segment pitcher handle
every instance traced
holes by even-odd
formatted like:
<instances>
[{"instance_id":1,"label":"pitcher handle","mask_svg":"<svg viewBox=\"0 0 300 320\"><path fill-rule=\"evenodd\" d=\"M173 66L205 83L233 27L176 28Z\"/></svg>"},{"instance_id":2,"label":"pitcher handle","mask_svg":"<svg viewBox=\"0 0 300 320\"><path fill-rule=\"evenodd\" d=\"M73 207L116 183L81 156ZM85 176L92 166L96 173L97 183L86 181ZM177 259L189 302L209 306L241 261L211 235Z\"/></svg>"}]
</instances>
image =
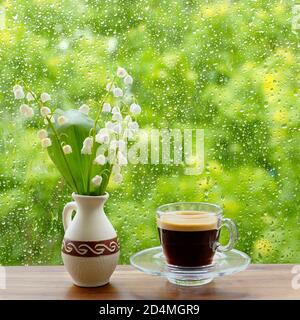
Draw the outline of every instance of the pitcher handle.
<instances>
[{"instance_id":1,"label":"pitcher handle","mask_svg":"<svg viewBox=\"0 0 300 320\"><path fill-rule=\"evenodd\" d=\"M75 202L74 201L66 204L63 210L62 214L63 222L63 226L65 231L67 230L72 220L72 213L77 210L77 206Z\"/></svg>"}]
</instances>

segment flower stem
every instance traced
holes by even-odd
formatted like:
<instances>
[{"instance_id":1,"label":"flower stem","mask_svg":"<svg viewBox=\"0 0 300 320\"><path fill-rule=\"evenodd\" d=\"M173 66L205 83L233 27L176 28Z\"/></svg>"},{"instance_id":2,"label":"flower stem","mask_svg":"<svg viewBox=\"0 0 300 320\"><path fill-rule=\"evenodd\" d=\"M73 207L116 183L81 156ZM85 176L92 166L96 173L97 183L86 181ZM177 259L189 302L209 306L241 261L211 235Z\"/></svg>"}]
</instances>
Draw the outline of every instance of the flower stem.
<instances>
[{"instance_id":1,"label":"flower stem","mask_svg":"<svg viewBox=\"0 0 300 320\"><path fill-rule=\"evenodd\" d=\"M106 178L103 185L103 183L101 183L100 190L100 194L103 194L106 189L107 186L110 178L111 172L112 174L112 169L113 165L109 164L109 168L104 170L105 171L101 172L101 175L103 175L103 172L107 171L108 172L106 176Z\"/></svg>"},{"instance_id":2,"label":"flower stem","mask_svg":"<svg viewBox=\"0 0 300 320\"><path fill-rule=\"evenodd\" d=\"M59 146L59 148L63 157L69 172L75 187L77 195L78 193L79 195L79 190L77 186L75 178L73 176L71 169L67 160L64 152L63 151L60 139L58 134L54 126L48 116L46 116L46 118L48 122L48 124L52 130L58 142Z\"/></svg>"},{"instance_id":3,"label":"flower stem","mask_svg":"<svg viewBox=\"0 0 300 320\"><path fill-rule=\"evenodd\" d=\"M51 119L47 116L46 115L46 119L50 128L51 128L58 143L60 151L62 155L65 162L67 168L71 177L77 193L79 193L79 190L77 186L75 178L73 176L71 169L64 153L62 147L60 139L58 134L54 126L51 121ZM39 101L34 93L25 85L26 89L31 93L36 102L41 107L45 106Z\"/></svg>"}]
</instances>

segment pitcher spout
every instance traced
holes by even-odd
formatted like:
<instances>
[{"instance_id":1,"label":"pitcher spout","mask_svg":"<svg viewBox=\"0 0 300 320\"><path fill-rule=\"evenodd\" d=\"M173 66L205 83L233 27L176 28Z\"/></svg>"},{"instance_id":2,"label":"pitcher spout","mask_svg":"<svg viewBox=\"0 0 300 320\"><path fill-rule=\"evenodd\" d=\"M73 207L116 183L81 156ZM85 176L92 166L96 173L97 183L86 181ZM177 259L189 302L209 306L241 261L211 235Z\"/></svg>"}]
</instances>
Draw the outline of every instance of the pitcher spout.
<instances>
[{"instance_id":1,"label":"pitcher spout","mask_svg":"<svg viewBox=\"0 0 300 320\"><path fill-rule=\"evenodd\" d=\"M93 196L81 195L74 193L72 193L72 197L75 201L77 205L79 208L83 208L86 210L91 210L102 209L109 196L109 195L107 192L103 195L97 196Z\"/></svg>"}]
</instances>

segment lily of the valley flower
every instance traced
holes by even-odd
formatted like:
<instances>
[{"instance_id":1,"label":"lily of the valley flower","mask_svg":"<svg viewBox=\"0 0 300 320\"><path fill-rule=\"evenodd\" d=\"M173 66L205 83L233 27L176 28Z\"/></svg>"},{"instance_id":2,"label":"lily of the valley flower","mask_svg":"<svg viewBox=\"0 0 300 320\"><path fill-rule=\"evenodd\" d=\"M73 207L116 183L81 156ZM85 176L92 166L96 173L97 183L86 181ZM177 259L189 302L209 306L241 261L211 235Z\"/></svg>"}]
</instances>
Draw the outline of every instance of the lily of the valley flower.
<instances>
[{"instance_id":1,"label":"lily of the valley flower","mask_svg":"<svg viewBox=\"0 0 300 320\"><path fill-rule=\"evenodd\" d=\"M113 181L117 183L121 183L123 181L123 177L121 173L116 173L118 174L114 174L113 177Z\"/></svg>"},{"instance_id":2,"label":"lily of the valley flower","mask_svg":"<svg viewBox=\"0 0 300 320\"><path fill-rule=\"evenodd\" d=\"M52 144L52 142L50 138L45 138L43 139L42 139L41 143L43 148L47 148L51 146Z\"/></svg>"},{"instance_id":3,"label":"lily of the valley flower","mask_svg":"<svg viewBox=\"0 0 300 320\"><path fill-rule=\"evenodd\" d=\"M29 101L29 102L34 100L34 97L31 92L28 92L26 96L27 101Z\"/></svg>"},{"instance_id":4,"label":"lily of the valley flower","mask_svg":"<svg viewBox=\"0 0 300 320\"><path fill-rule=\"evenodd\" d=\"M113 91L115 89L115 85L110 83L107 83L106 86L106 91Z\"/></svg>"},{"instance_id":5,"label":"lily of the valley flower","mask_svg":"<svg viewBox=\"0 0 300 320\"><path fill-rule=\"evenodd\" d=\"M51 100L51 97L48 93L44 92L43 94L42 92L40 99L41 97L41 100L43 103L48 101Z\"/></svg>"},{"instance_id":6,"label":"lily of the valley flower","mask_svg":"<svg viewBox=\"0 0 300 320\"><path fill-rule=\"evenodd\" d=\"M23 99L25 96L23 89L20 85L16 85L13 87L13 91L15 98L16 99Z\"/></svg>"},{"instance_id":7,"label":"lily of the valley flower","mask_svg":"<svg viewBox=\"0 0 300 320\"><path fill-rule=\"evenodd\" d=\"M122 127L121 123L117 122L119 123L115 123L113 126L113 131L118 134L120 134L122 131Z\"/></svg>"},{"instance_id":8,"label":"lily of the valley flower","mask_svg":"<svg viewBox=\"0 0 300 320\"><path fill-rule=\"evenodd\" d=\"M124 151L126 147L126 142L123 140L119 140L118 142L118 146L119 150Z\"/></svg>"},{"instance_id":9,"label":"lily of the valley flower","mask_svg":"<svg viewBox=\"0 0 300 320\"><path fill-rule=\"evenodd\" d=\"M93 138L92 137L88 137L84 140L83 145L85 146L92 147L93 145Z\"/></svg>"},{"instance_id":10,"label":"lily of the valley flower","mask_svg":"<svg viewBox=\"0 0 300 320\"><path fill-rule=\"evenodd\" d=\"M114 140L111 141L109 146L110 150L114 151L115 150L118 148L118 141L114 139Z\"/></svg>"},{"instance_id":11,"label":"lily of the valley flower","mask_svg":"<svg viewBox=\"0 0 300 320\"><path fill-rule=\"evenodd\" d=\"M108 130L102 130L102 129L96 134L95 138L96 142L102 144L102 143L107 144L109 141L109 134Z\"/></svg>"},{"instance_id":12,"label":"lily of the valley flower","mask_svg":"<svg viewBox=\"0 0 300 320\"><path fill-rule=\"evenodd\" d=\"M130 129L127 128L125 129L123 134L124 138L128 139L130 142L134 137L134 131Z\"/></svg>"},{"instance_id":13,"label":"lily of the valley flower","mask_svg":"<svg viewBox=\"0 0 300 320\"><path fill-rule=\"evenodd\" d=\"M59 125L63 125L67 123L68 121L68 119L64 116L59 116L57 120L57 121Z\"/></svg>"},{"instance_id":14,"label":"lily of the valley flower","mask_svg":"<svg viewBox=\"0 0 300 320\"><path fill-rule=\"evenodd\" d=\"M122 97L123 96L123 92L121 88L116 87L116 88L113 89L113 93L115 97Z\"/></svg>"},{"instance_id":15,"label":"lily of the valley flower","mask_svg":"<svg viewBox=\"0 0 300 320\"><path fill-rule=\"evenodd\" d=\"M111 114L120 113L120 111L119 107L113 107L111 112L113 113Z\"/></svg>"},{"instance_id":16,"label":"lily of the valley flower","mask_svg":"<svg viewBox=\"0 0 300 320\"><path fill-rule=\"evenodd\" d=\"M20 107L20 112L23 116L28 118L33 116L34 114L34 112L32 108L25 104L22 104Z\"/></svg>"},{"instance_id":17,"label":"lily of the valley flower","mask_svg":"<svg viewBox=\"0 0 300 320\"><path fill-rule=\"evenodd\" d=\"M80 112L86 115L90 114L89 113L89 109L90 110L89 106L85 104L83 104L79 109Z\"/></svg>"},{"instance_id":18,"label":"lily of the valley flower","mask_svg":"<svg viewBox=\"0 0 300 320\"><path fill-rule=\"evenodd\" d=\"M115 164L112 169L113 177L113 181L117 183L121 183L123 181L123 177L121 173L121 168L119 164Z\"/></svg>"},{"instance_id":19,"label":"lily of the valley flower","mask_svg":"<svg viewBox=\"0 0 300 320\"><path fill-rule=\"evenodd\" d=\"M121 78L124 78L127 74L126 70L124 68L120 67L118 67L117 72L117 76Z\"/></svg>"},{"instance_id":20,"label":"lily of the valley flower","mask_svg":"<svg viewBox=\"0 0 300 320\"><path fill-rule=\"evenodd\" d=\"M109 121L108 120L105 124L105 128L110 129L108 130L113 130L114 124L113 122Z\"/></svg>"},{"instance_id":21,"label":"lily of the valley flower","mask_svg":"<svg viewBox=\"0 0 300 320\"><path fill-rule=\"evenodd\" d=\"M125 116L124 120L127 122L131 122L132 120L131 116L130 115L126 115L128 116Z\"/></svg>"},{"instance_id":22,"label":"lily of the valley flower","mask_svg":"<svg viewBox=\"0 0 300 320\"><path fill-rule=\"evenodd\" d=\"M83 145L83 146L81 150L81 154L90 154L92 153L93 139L92 137L88 137L84 140Z\"/></svg>"},{"instance_id":23,"label":"lily of the valley flower","mask_svg":"<svg viewBox=\"0 0 300 320\"><path fill-rule=\"evenodd\" d=\"M81 154L88 155L89 155L93 152L92 151L91 147L85 146L83 146L81 150Z\"/></svg>"},{"instance_id":24,"label":"lily of the valley flower","mask_svg":"<svg viewBox=\"0 0 300 320\"><path fill-rule=\"evenodd\" d=\"M95 158L94 163L100 165L104 165L106 162L106 157L103 155L101 154L99 155Z\"/></svg>"},{"instance_id":25,"label":"lily of the valley flower","mask_svg":"<svg viewBox=\"0 0 300 320\"><path fill-rule=\"evenodd\" d=\"M72 147L69 145L64 145L62 149L63 149L64 154L68 154L72 153Z\"/></svg>"},{"instance_id":26,"label":"lily of the valley flower","mask_svg":"<svg viewBox=\"0 0 300 320\"><path fill-rule=\"evenodd\" d=\"M93 145L93 138L92 137L88 137L84 140L83 145L87 146L90 147L94 146Z\"/></svg>"},{"instance_id":27,"label":"lily of the valley flower","mask_svg":"<svg viewBox=\"0 0 300 320\"><path fill-rule=\"evenodd\" d=\"M141 109L140 105L136 104L137 103L132 103L130 106L130 112L135 115L139 115L141 113Z\"/></svg>"},{"instance_id":28,"label":"lily of the valley flower","mask_svg":"<svg viewBox=\"0 0 300 320\"><path fill-rule=\"evenodd\" d=\"M128 163L127 159L120 150L119 152L118 150L117 156L119 165L122 166L127 165Z\"/></svg>"},{"instance_id":29,"label":"lily of the valley flower","mask_svg":"<svg viewBox=\"0 0 300 320\"><path fill-rule=\"evenodd\" d=\"M48 136L48 132L44 129L42 129L38 131L37 134L38 138L42 140L43 139L47 138Z\"/></svg>"},{"instance_id":30,"label":"lily of the valley flower","mask_svg":"<svg viewBox=\"0 0 300 320\"><path fill-rule=\"evenodd\" d=\"M115 121L122 121L122 117L121 113L114 113L112 117L112 120Z\"/></svg>"},{"instance_id":31,"label":"lily of the valley flower","mask_svg":"<svg viewBox=\"0 0 300 320\"><path fill-rule=\"evenodd\" d=\"M102 112L104 112L109 113L111 110L111 105L109 103L105 102L103 105Z\"/></svg>"},{"instance_id":32,"label":"lily of the valley flower","mask_svg":"<svg viewBox=\"0 0 300 320\"><path fill-rule=\"evenodd\" d=\"M43 106L40 110L41 115L44 117L45 117L51 114L51 112L50 108L44 106L44 108Z\"/></svg>"},{"instance_id":33,"label":"lily of the valley flower","mask_svg":"<svg viewBox=\"0 0 300 320\"><path fill-rule=\"evenodd\" d=\"M96 177L93 177L91 181L93 185L98 186L100 186L102 181L102 177L98 175L94 176Z\"/></svg>"},{"instance_id":34,"label":"lily of the valley flower","mask_svg":"<svg viewBox=\"0 0 300 320\"><path fill-rule=\"evenodd\" d=\"M124 78L124 80L123 80L125 85L132 85L133 81L133 79L130 75L126 75Z\"/></svg>"},{"instance_id":35,"label":"lily of the valley flower","mask_svg":"<svg viewBox=\"0 0 300 320\"><path fill-rule=\"evenodd\" d=\"M128 128L132 130L138 130L139 129L139 125L138 124L136 121L133 121L128 123Z\"/></svg>"},{"instance_id":36,"label":"lily of the valley flower","mask_svg":"<svg viewBox=\"0 0 300 320\"><path fill-rule=\"evenodd\" d=\"M116 140L114 139L111 141L109 146L111 150L114 150L118 149L120 151L125 152L126 150L126 142L123 140Z\"/></svg>"}]
</instances>

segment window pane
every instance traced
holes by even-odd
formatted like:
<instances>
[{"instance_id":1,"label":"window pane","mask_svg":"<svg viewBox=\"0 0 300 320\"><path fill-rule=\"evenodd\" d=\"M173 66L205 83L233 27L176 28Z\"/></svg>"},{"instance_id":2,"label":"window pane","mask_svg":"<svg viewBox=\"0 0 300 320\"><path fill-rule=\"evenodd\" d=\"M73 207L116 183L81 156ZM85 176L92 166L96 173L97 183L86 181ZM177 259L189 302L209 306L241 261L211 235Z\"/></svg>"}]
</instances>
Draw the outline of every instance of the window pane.
<instances>
[{"instance_id":1,"label":"window pane","mask_svg":"<svg viewBox=\"0 0 300 320\"><path fill-rule=\"evenodd\" d=\"M119 66L124 66L134 77L133 89L143 109L140 119L141 127L145 129L157 128L204 129L205 141L205 170L199 175L186 175L183 166L143 164L128 166L123 185L109 184L110 198L106 207L107 214L117 230L121 245L121 263L128 263L130 255L139 250L159 244L155 221L155 209L161 204L179 201L202 201L216 203L223 207L226 216L236 221L240 237L237 248L249 254L254 262L273 263L297 262L300 257L299 236L299 187L300 183L299 126L299 45L298 14L293 1L159 1L118 1L69 1L6 1L0 7L0 128L1 132L0 151L0 264L61 264L60 250L63 233L61 214L64 204L70 200L71 192L38 142L36 135L38 123L23 120L19 115L19 106L13 98L12 87L22 79L35 92L50 92L56 106L63 109L77 108L85 102L95 108L107 78Z\"/></svg>"}]
</instances>

